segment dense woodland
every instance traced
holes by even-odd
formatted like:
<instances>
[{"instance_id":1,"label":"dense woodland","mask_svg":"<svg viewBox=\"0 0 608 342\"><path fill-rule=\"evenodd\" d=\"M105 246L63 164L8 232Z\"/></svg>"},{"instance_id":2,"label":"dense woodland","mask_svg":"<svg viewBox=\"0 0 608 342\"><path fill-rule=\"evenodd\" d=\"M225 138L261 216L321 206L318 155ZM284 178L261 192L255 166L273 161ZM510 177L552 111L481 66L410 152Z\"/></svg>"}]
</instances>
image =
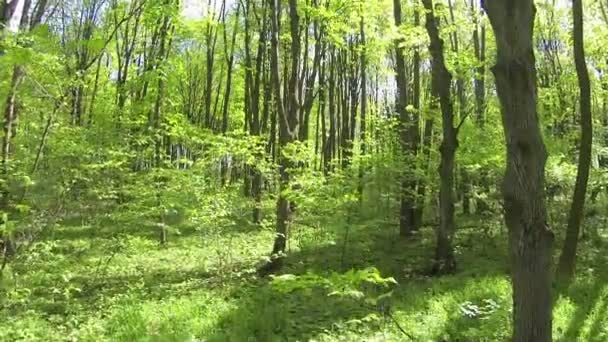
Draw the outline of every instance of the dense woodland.
<instances>
[{"instance_id":1,"label":"dense woodland","mask_svg":"<svg viewBox=\"0 0 608 342\"><path fill-rule=\"evenodd\" d=\"M183 3L178 0L0 0L0 99L2 127L0 159L0 341L608 341L608 54L608 0L202 0Z\"/></svg>"}]
</instances>

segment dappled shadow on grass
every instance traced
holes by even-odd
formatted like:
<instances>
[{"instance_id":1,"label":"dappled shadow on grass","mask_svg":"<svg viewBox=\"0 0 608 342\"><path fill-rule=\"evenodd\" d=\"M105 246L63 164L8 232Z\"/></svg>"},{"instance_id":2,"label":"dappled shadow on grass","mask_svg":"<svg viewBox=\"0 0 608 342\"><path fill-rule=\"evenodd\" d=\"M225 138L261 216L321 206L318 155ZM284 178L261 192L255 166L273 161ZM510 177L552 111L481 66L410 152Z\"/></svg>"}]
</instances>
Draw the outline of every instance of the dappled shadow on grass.
<instances>
[{"instance_id":1,"label":"dappled shadow on grass","mask_svg":"<svg viewBox=\"0 0 608 342\"><path fill-rule=\"evenodd\" d=\"M102 227L84 227L76 224L72 226L63 226L32 250L30 256L24 255L15 266L17 274L13 291L22 299L4 301L0 297L0 316L5 314L9 317L24 317L32 315L46 319L60 319L65 323L73 319L82 320L136 303L162 304L165 300L207 293L217 293L236 286L252 276L254 270L247 269L257 257L250 249L242 248L248 243L257 244L257 240L268 240L266 234L244 233L239 229L225 228L225 236L218 240L205 239L203 232L195 236L175 235L166 246L159 246L156 241L151 241L137 229L130 227L132 234L105 235L107 231ZM221 253L233 253L229 248L234 248L234 258ZM5 294L0 287L0 296Z\"/></svg>"},{"instance_id":2,"label":"dappled shadow on grass","mask_svg":"<svg viewBox=\"0 0 608 342\"><path fill-rule=\"evenodd\" d=\"M40 236L39 240L46 241L58 240L62 241L71 240L94 239L108 239L122 235L134 236L159 241L159 228L155 225L146 222L142 219L140 223L136 224L132 223L128 223L123 224L111 222L91 223L81 223L63 224L56 228L45 233ZM182 236L187 237L198 233L197 227L190 225L182 225L177 228L169 228L169 239L174 239Z\"/></svg>"},{"instance_id":3,"label":"dappled shadow on grass","mask_svg":"<svg viewBox=\"0 0 608 342\"><path fill-rule=\"evenodd\" d=\"M223 278L212 272L206 272L193 269L179 269L171 271L163 270L158 270L130 275L117 275L85 274L77 275L65 282L59 281L48 286L32 289L31 301L18 303L5 307L6 312L15 315L28 310L33 310L44 315L63 315L92 313L104 306L107 299L123 297L131 301L140 302L152 300L160 300L164 298L184 296L203 288L210 290L236 283L238 279Z\"/></svg>"},{"instance_id":4,"label":"dappled shadow on grass","mask_svg":"<svg viewBox=\"0 0 608 342\"><path fill-rule=\"evenodd\" d=\"M95 239L110 239L119 236L131 236L148 239L154 241L159 241L159 226L150 222L150 221L143 218L141 220L130 222L117 222L110 220L103 220L99 222L91 222L81 221L74 219L62 223L53 229L45 232L37 238L41 241L51 241L56 240L61 241ZM239 234L257 232L261 229L258 225L254 225L244 218L235 218L228 224L224 223L219 229L216 227L200 226L192 223L184 223L176 225L167 225L169 241L175 241L185 237L197 236L204 238L214 234L222 233L222 235Z\"/></svg>"},{"instance_id":5,"label":"dappled shadow on grass","mask_svg":"<svg viewBox=\"0 0 608 342\"><path fill-rule=\"evenodd\" d=\"M597 239L593 245L590 241L581 241L577 263L577 275L571 284L558 284L555 299L568 299L575 307L572 317L570 317L568 325L559 331L562 341L605 341L608 337L608 331L601 332L601 325L605 322L607 311L608 301L606 289L608 288L608 257L605 252L607 243ZM586 325L590 327L585 329Z\"/></svg>"},{"instance_id":6,"label":"dappled shadow on grass","mask_svg":"<svg viewBox=\"0 0 608 342\"><path fill-rule=\"evenodd\" d=\"M458 236L459 269L455 274L439 278L431 278L426 275L433 252L433 231L425 228L418 237L406 240L396 237L393 229L352 224L349 232L339 231L335 242L290 253L286 259L281 274L331 276L344 276L347 271L376 267L383 277L393 277L398 281L389 300L381 304L366 301L362 298L331 296L330 292L344 290L312 285L287 292L269 282L240 290L239 306L220 321L214 332L202 337L211 341L302 341L317 339L324 335L341 336L350 331L366 330L361 334L385 331L397 340L411 340L399 330L403 329L416 338L436 338L445 330L462 324L450 325L449 320L459 318L458 301L471 297L472 301L493 298L500 302L505 294L490 287L483 289L483 284L492 284L496 281L504 283L506 266L505 248L498 243L480 238L478 232L464 232ZM442 307L444 317L432 327L423 327L420 322L413 321L412 317L428 315L430 304ZM481 280L482 284L478 289L473 285ZM466 293L471 288L475 288L475 294Z\"/></svg>"}]
</instances>

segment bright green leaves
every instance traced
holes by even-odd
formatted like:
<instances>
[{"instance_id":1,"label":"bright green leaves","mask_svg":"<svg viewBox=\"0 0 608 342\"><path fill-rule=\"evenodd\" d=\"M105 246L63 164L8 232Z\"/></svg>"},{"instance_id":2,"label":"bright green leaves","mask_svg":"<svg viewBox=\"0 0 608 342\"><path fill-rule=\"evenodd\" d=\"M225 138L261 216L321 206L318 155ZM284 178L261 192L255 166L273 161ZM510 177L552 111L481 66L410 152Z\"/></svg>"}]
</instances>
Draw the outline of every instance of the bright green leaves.
<instances>
[{"instance_id":1,"label":"bright green leaves","mask_svg":"<svg viewBox=\"0 0 608 342\"><path fill-rule=\"evenodd\" d=\"M349 297L359 299L365 298L364 288L371 289L377 286L380 289L386 289L397 284L396 280L391 277L382 277L378 269L373 267L361 270L351 270L344 273L332 273L326 276L310 273L304 275L298 276L291 274L286 274L272 277L272 286L277 290L284 293L289 293L295 291L318 287L324 288L329 291L328 296ZM388 297L390 292L387 292L375 299L380 300Z\"/></svg>"}]
</instances>

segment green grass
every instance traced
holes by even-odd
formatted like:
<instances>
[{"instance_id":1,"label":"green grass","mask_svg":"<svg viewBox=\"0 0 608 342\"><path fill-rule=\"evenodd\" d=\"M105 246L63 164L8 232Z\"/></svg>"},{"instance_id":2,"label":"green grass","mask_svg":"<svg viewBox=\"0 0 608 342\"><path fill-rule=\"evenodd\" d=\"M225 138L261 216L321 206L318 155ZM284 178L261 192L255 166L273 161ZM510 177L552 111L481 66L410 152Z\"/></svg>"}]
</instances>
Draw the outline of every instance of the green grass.
<instances>
[{"instance_id":1,"label":"green grass","mask_svg":"<svg viewBox=\"0 0 608 342\"><path fill-rule=\"evenodd\" d=\"M77 222L65 223L35 244L31 250L14 262L2 284L0 341L379 341L410 341L401 329L418 341L503 341L510 335L510 289L504 232L495 231L493 236L481 233L479 227L461 229L457 237L458 273L442 277L429 277L426 273L433 250L433 232L426 227L418 237L408 241L397 238L393 223L368 220L349 225L348 242L344 243L346 224L336 224L321 231L299 227L292 237L291 249L283 274L314 275L306 286L296 286L286 291L269 279L258 279L254 270L272 246L272 231L244 225L212 231L183 228L180 235L173 234L167 247L159 247L151 228L134 226L120 229L110 226L81 225ZM555 339L561 341L608 341L608 266L604 239L599 235L583 242L577 280L567 290L556 290L554 317ZM392 287L392 295L381 303L354 296L334 296L322 277L348 281L350 271L376 267L384 277L394 277L399 284ZM362 293L371 296L376 289L363 286ZM306 281L306 277L296 277L293 282ZM471 222L462 221L460 226L471 226Z\"/></svg>"}]
</instances>

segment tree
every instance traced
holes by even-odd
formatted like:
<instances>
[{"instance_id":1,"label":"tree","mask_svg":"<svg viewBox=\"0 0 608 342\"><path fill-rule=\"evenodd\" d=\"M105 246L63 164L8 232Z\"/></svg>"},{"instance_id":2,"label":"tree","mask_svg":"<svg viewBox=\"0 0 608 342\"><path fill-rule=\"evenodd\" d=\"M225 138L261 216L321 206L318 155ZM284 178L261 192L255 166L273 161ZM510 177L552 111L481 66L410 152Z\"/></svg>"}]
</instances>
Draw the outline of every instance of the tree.
<instances>
[{"instance_id":1,"label":"tree","mask_svg":"<svg viewBox=\"0 0 608 342\"><path fill-rule=\"evenodd\" d=\"M406 173L401 181L401 197L399 223L401 236L407 236L417 229L416 224L416 202L415 198L416 190L416 181L412 173L414 173L413 161L417 153L418 145L418 125L417 114L411 115L408 110L408 86L403 43L403 38L399 37L394 41L395 57L395 66L397 89L396 111L399 115L400 129L400 142L402 147L402 151L410 163L409 172ZM393 0L393 10L395 25L399 28L402 24L402 11L401 0Z\"/></svg>"},{"instance_id":2,"label":"tree","mask_svg":"<svg viewBox=\"0 0 608 342\"><path fill-rule=\"evenodd\" d=\"M574 192L568 220L566 235L558 267L558 275L566 279L572 278L575 270L576 256L580 227L582 222L591 162L593 139L593 125L591 107L591 87L585 58L583 16L583 9L582 0L572 0L574 58L579 85L580 97L579 103L580 113L581 139L580 143L578 167Z\"/></svg>"},{"instance_id":3,"label":"tree","mask_svg":"<svg viewBox=\"0 0 608 342\"><path fill-rule=\"evenodd\" d=\"M8 184L12 166L11 162L14 146L14 138L17 132L17 125L19 118L19 112L17 94L25 76L25 72L23 66L19 64L15 64L12 69L12 76L10 81L9 88L5 101L3 111L3 135L0 156L0 225L7 226L11 207L11 196ZM11 2L5 1L0 2L0 43L8 36L18 33L20 26L27 26L24 28L29 29L28 13L23 14L24 1L19 0L12 0ZM0 255L2 259L0 267L0 278L9 258L14 253L15 247L10 235L2 229L0 232ZM33 13L32 27L39 23L41 14L38 10ZM39 6L46 6L46 2L42 2ZM0 56L4 53L0 49Z\"/></svg>"},{"instance_id":4,"label":"tree","mask_svg":"<svg viewBox=\"0 0 608 342\"><path fill-rule=\"evenodd\" d=\"M430 39L430 44L429 48L432 59L432 96L438 96L442 115L442 125L443 139L440 147L441 159L439 169L440 180L439 201L439 225L436 231L437 240L436 244L435 263L433 267L435 273L445 273L453 271L456 266L452 241L455 228L454 215L454 170L456 150L458 146L457 135L457 129L454 125L454 114L451 93L452 76L446 66L444 58L444 43L440 36L432 0L421 0L426 10L426 29Z\"/></svg>"},{"instance_id":5,"label":"tree","mask_svg":"<svg viewBox=\"0 0 608 342\"><path fill-rule=\"evenodd\" d=\"M497 93L500 103L507 150L506 170L502 186L506 224L509 231L509 248L511 260L511 278L513 289L513 340L517 342L532 341L539 342L552 341L551 257L553 234L548 226L545 193L545 166L547 154L542 135L537 112L537 85L533 34L536 9L532 0L486 0L483 5L490 20L496 39L497 52L496 63L492 69L495 79Z\"/></svg>"},{"instance_id":6,"label":"tree","mask_svg":"<svg viewBox=\"0 0 608 342\"><path fill-rule=\"evenodd\" d=\"M291 47L291 63L290 74L287 80L287 93L283 95L279 67L279 26L281 15L281 9L279 0L270 0L271 30L271 59L270 63L273 93L279 125L279 155L278 159L280 177L279 184L279 192L276 209L277 210L276 235L272 251L272 261L260 268L260 273L267 273L281 267L288 240L289 231L293 215L293 207L285 193L290 184L290 168L294 165L284 153L284 149L291 143L297 140L299 127L299 93L298 88L301 46L300 39L300 25L297 0L289 0Z\"/></svg>"},{"instance_id":7,"label":"tree","mask_svg":"<svg viewBox=\"0 0 608 342\"><path fill-rule=\"evenodd\" d=\"M260 136L262 133L262 125L267 119L267 112L265 117L260 118L260 94L262 86L263 78L267 73L266 61L267 59L265 40L268 29L267 6L263 6L262 13L263 17L258 33L258 46L255 58L255 66L253 62L251 43L251 20L252 12L256 11L252 6L249 0L243 5L245 30L244 34L245 56L245 116L245 124L249 129L250 134L254 136ZM245 184L245 191L251 194L255 201L255 203L252 214L253 222L260 223L262 218L262 212L261 208L263 179L261 171L255 167L251 167L249 173L246 177L251 177L251 188L249 189L247 178ZM263 108L267 109L266 103Z\"/></svg>"}]
</instances>

